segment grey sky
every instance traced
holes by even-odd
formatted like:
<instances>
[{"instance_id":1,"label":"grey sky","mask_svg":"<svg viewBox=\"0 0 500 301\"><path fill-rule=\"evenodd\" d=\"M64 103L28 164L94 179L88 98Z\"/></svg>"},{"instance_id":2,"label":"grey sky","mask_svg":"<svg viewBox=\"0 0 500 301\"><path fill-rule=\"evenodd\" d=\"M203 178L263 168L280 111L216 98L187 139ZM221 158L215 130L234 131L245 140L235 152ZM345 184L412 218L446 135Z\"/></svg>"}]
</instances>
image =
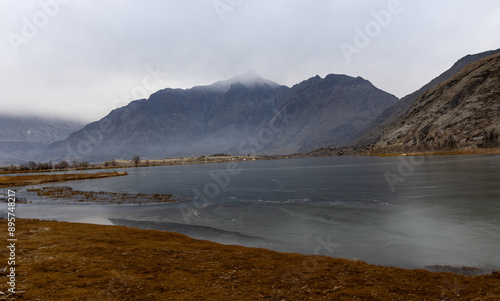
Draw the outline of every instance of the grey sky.
<instances>
[{"instance_id":1,"label":"grey sky","mask_svg":"<svg viewBox=\"0 0 500 301\"><path fill-rule=\"evenodd\" d=\"M211 83L253 70L265 78L289 86L316 75L324 76L333 73L364 77L383 90L401 97L414 91L448 68L463 55L500 48L500 0L467 1L463 0L430 1L392 0L373 1L331 0L300 1L296 0L220 0L178 1L152 0L142 1L112 0L44 0L38 1L0 0L0 107L2 113L65 116L90 121L99 119L115 108L133 99L166 87L188 88ZM348 44L357 49L346 56L340 47ZM360 38L359 30L366 36Z\"/></svg>"}]
</instances>

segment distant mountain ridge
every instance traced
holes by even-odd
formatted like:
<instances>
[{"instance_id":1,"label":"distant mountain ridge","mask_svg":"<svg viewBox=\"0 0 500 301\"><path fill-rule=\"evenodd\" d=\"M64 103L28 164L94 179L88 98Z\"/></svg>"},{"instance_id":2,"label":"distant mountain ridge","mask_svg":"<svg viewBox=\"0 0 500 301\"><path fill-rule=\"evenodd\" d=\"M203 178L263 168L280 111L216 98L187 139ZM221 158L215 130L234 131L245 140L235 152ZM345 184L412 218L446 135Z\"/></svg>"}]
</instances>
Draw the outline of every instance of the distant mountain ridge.
<instances>
[{"instance_id":1,"label":"distant mountain ridge","mask_svg":"<svg viewBox=\"0 0 500 301\"><path fill-rule=\"evenodd\" d=\"M396 97L374 87L369 81L344 75L329 75L323 79L317 76L289 88L262 78L253 72L249 72L225 81L220 81L208 86L199 86L188 89L164 89L152 94L148 100L137 100L124 107L114 110L101 120L86 125L82 130L72 133L67 139L53 143L39 156L39 160L63 160L82 159L92 161L102 161L117 158L129 158L136 155L146 158L161 158L179 156L197 156L223 152L235 154L252 153L265 154L311 150L324 144L341 144L346 142L384 110L396 102ZM279 130L272 127L278 115L287 116L286 125Z\"/></svg>"},{"instance_id":2,"label":"distant mountain ridge","mask_svg":"<svg viewBox=\"0 0 500 301\"><path fill-rule=\"evenodd\" d=\"M32 159L46 147L50 143L67 138L73 132L82 128L84 124L80 122L62 120L55 118L47 118L31 116L24 116L24 117L0 115L0 164L15 163L21 163Z\"/></svg>"}]
</instances>

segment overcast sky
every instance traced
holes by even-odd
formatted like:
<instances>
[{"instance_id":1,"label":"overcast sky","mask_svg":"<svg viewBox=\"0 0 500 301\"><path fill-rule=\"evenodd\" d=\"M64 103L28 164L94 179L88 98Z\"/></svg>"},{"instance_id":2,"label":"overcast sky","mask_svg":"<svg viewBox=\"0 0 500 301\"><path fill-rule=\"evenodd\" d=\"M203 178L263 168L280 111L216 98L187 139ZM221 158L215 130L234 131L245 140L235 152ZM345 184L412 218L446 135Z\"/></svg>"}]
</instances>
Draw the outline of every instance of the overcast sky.
<instances>
[{"instance_id":1,"label":"overcast sky","mask_svg":"<svg viewBox=\"0 0 500 301\"><path fill-rule=\"evenodd\" d=\"M500 48L500 0L393 1L311 0L201 0L195 1L141 0L36 0L0 0L0 112L10 114L30 114L62 116L89 121L100 119L113 109L166 87L181 88L210 84L252 70L267 79L289 86L316 75L323 77L331 73L363 77L379 88L400 97L412 92L440 74L465 55Z\"/></svg>"}]
</instances>

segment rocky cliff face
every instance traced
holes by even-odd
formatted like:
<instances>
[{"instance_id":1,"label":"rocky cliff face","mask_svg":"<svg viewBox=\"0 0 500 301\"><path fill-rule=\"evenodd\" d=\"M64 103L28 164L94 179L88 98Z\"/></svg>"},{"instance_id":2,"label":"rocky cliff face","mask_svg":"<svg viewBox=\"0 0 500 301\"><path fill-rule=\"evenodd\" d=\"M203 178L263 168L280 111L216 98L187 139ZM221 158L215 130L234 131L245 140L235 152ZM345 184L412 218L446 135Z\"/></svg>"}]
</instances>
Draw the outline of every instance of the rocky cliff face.
<instances>
[{"instance_id":1,"label":"rocky cliff face","mask_svg":"<svg viewBox=\"0 0 500 301\"><path fill-rule=\"evenodd\" d=\"M406 113L384 131L383 135L377 142L375 147L380 150L404 151L421 150L472 149L476 148L497 146L498 142L497 134L500 130L500 55L498 53L477 61L466 66L448 80L422 94Z\"/></svg>"},{"instance_id":2,"label":"rocky cliff face","mask_svg":"<svg viewBox=\"0 0 500 301\"><path fill-rule=\"evenodd\" d=\"M79 160L102 161L117 158L129 158L136 155L146 158L161 158L177 156L196 156L222 152L240 155L255 153L261 154L294 152L308 150L325 145L345 143L385 109L397 101L396 97L380 90L364 79L338 75L330 75L323 79L318 76L289 88L261 78L252 72L229 80L185 90L177 89L166 89L159 91L146 100L138 100L112 112L102 120L89 124L64 140L51 144L39 158L43 160Z\"/></svg>"},{"instance_id":3,"label":"rocky cliff face","mask_svg":"<svg viewBox=\"0 0 500 301\"><path fill-rule=\"evenodd\" d=\"M376 142L383 133L384 129L391 125L394 122L401 116L407 112L408 110L418 98L421 95L428 90L435 87L441 83L449 79L466 66L471 63L500 52L500 49L497 49L463 57L459 60L449 69L418 90L404 97L392 106L383 111L381 115L374 120L364 129L357 134L355 138L348 144L352 145L369 144Z\"/></svg>"}]
</instances>

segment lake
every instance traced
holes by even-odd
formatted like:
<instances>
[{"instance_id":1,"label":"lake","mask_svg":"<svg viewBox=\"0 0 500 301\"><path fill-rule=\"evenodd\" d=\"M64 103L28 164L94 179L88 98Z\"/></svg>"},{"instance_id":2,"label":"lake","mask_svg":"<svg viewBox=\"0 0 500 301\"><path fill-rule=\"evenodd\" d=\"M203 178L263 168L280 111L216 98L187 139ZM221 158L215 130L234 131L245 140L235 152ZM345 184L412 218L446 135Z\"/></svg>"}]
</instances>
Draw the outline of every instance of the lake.
<instances>
[{"instance_id":1,"label":"lake","mask_svg":"<svg viewBox=\"0 0 500 301\"><path fill-rule=\"evenodd\" d=\"M336 157L235 162L226 163L127 168L129 176L41 185L40 186L69 186L74 189L119 192L168 193L190 198L181 203L137 205L52 204L33 196L27 197L33 204L18 204L16 211L19 217L133 226L140 228L167 230L222 243L266 248L280 251L322 255L362 260L374 264L412 268L420 268L435 265L478 267L487 272L500 269L500 236L500 155L484 155L478 156L392 157ZM6 215L6 208L1 208L2 215ZM26 194L20 189L19 196Z\"/></svg>"}]
</instances>

